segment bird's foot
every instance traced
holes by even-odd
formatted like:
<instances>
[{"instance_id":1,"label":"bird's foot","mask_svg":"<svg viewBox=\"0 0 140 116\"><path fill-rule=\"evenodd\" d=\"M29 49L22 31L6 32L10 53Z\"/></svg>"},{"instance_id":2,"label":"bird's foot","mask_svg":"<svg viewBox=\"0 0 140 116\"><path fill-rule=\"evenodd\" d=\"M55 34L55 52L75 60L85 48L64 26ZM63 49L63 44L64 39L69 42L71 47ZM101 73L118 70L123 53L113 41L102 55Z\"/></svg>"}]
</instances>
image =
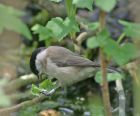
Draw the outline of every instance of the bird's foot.
<instances>
[{"instance_id":1,"label":"bird's foot","mask_svg":"<svg viewBox=\"0 0 140 116\"><path fill-rule=\"evenodd\" d=\"M41 93L45 95L46 96L50 96L51 95L55 92L58 87L56 88L55 88L49 91L45 90L41 90Z\"/></svg>"}]
</instances>

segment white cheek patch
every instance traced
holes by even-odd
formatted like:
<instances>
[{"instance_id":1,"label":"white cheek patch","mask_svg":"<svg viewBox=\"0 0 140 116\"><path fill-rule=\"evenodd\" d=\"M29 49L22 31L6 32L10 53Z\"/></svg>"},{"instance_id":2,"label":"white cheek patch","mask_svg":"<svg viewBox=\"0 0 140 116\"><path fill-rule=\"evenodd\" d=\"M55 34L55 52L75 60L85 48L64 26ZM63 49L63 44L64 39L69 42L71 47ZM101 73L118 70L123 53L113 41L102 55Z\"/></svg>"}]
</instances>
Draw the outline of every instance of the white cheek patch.
<instances>
[{"instance_id":1,"label":"white cheek patch","mask_svg":"<svg viewBox=\"0 0 140 116\"><path fill-rule=\"evenodd\" d=\"M43 64L41 64L45 62L43 60L45 59L46 55L46 50L45 50L43 51L37 55L35 62L36 67L38 71L38 72L42 72L43 70Z\"/></svg>"},{"instance_id":2,"label":"white cheek patch","mask_svg":"<svg viewBox=\"0 0 140 116\"><path fill-rule=\"evenodd\" d=\"M39 61L41 61L45 58L43 57L46 57L46 50L43 51L37 55L36 59Z\"/></svg>"},{"instance_id":3,"label":"white cheek patch","mask_svg":"<svg viewBox=\"0 0 140 116\"><path fill-rule=\"evenodd\" d=\"M42 67L40 62L37 60L36 59L35 64L37 69L40 73Z\"/></svg>"}]
</instances>

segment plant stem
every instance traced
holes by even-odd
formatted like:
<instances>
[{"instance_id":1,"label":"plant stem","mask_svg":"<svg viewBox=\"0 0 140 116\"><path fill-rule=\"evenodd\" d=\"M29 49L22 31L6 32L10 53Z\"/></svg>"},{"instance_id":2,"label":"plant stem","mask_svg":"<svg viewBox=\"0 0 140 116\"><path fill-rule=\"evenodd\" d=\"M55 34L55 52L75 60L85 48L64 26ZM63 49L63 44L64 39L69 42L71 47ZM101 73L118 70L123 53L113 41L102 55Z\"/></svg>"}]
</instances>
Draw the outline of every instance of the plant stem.
<instances>
[{"instance_id":1,"label":"plant stem","mask_svg":"<svg viewBox=\"0 0 140 116\"><path fill-rule=\"evenodd\" d=\"M75 18L76 12L76 6L72 4L72 0L66 0L65 2L67 15L69 18Z\"/></svg>"},{"instance_id":2,"label":"plant stem","mask_svg":"<svg viewBox=\"0 0 140 116\"><path fill-rule=\"evenodd\" d=\"M16 90L22 87L32 83L38 82L37 76L36 78L35 75L31 74L27 75L25 75L26 77L26 79L21 78L21 77L17 79L10 82L9 83L9 84L4 87L6 88L4 88L6 93L11 93ZM46 78L44 77L41 79L43 80Z\"/></svg>"},{"instance_id":3,"label":"plant stem","mask_svg":"<svg viewBox=\"0 0 140 116\"><path fill-rule=\"evenodd\" d=\"M120 43L125 36L125 33L122 33L119 38L118 37L117 43Z\"/></svg>"},{"instance_id":4,"label":"plant stem","mask_svg":"<svg viewBox=\"0 0 140 116\"><path fill-rule=\"evenodd\" d=\"M75 19L76 13L76 7L72 2L72 0L65 0L66 9L67 15L70 19L77 20ZM76 33L75 32L71 32L70 35L71 38L74 44L74 48L76 52L80 52L80 49L78 45L77 46L77 41L75 40L76 38Z\"/></svg>"},{"instance_id":5,"label":"plant stem","mask_svg":"<svg viewBox=\"0 0 140 116\"><path fill-rule=\"evenodd\" d=\"M101 47L99 53L100 51L100 56L101 68L103 81L102 88L102 92L103 100L105 111L105 116L112 116L111 108L110 99L109 91L107 77L107 69L106 71L107 67L107 64L105 55L102 48ZM100 23L100 30L98 31L102 31L105 27L106 20L105 22L106 13L104 11L100 11L100 15L99 19Z\"/></svg>"}]
</instances>

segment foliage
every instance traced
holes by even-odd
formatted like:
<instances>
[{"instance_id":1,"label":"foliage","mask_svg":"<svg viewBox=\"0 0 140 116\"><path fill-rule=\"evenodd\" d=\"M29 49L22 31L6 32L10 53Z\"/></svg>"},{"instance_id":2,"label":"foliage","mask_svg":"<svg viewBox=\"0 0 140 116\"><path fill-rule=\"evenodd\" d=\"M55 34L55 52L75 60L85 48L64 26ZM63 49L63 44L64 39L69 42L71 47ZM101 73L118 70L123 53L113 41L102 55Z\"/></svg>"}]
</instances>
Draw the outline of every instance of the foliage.
<instances>
[{"instance_id":1,"label":"foliage","mask_svg":"<svg viewBox=\"0 0 140 116\"><path fill-rule=\"evenodd\" d=\"M19 17L23 16L24 14L24 13L11 7L0 4L0 18L1 16L0 21L0 33L5 29L13 30L14 31L19 33L23 35L29 39L31 39L31 34L28 28Z\"/></svg>"},{"instance_id":2,"label":"foliage","mask_svg":"<svg viewBox=\"0 0 140 116\"><path fill-rule=\"evenodd\" d=\"M99 22L92 22L94 23L91 22L87 24L89 30L93 31L97 30L100 26Z\"/></svg>"},{"instance_id":3,"label":"foliage","mask_svg":"<svg viewBox=\"0 0 140 116\"><path fill-rule=\"evenodd\" d=\"M101 9L107 12L110 12L115 6L117 2L117 0L105 0L107 1L99 0L95 0L95 5L99 7Z\"/></svg>"},{"instance_id":4,"label":"foliage","mask_svg":"<svg viewBox=\"0 0 140 116\"><path fill-rule=\"evenodd\" d=\"M35 32L33 33L38 33L40 38L40 40L44 40L49 38L52 37L50 38L55 38L59 40L61 40L67 35L70 33L76 32L80 31L79 30L78 24L72 19L67 17L64 21L62 18L58 17L54 18L52 18L51 21L50 20L44 28L43 26L36 24L38 25L36 25L31 29Z\"/></svg>"},{"instance_id":5,"label":"foliage","mask_svg":"<svg viewBox=\"0 0 140 116\"><path fill-rule=\"evenodd\" d=\"M86 8L90 10L91 12L92 10L92 8L93 0L85 0L87 1L83 0L73 0L73 4L80 8Z\"/></svg>"},{"instance_id":6,"label":"foliage","mask_svg":"<svg viewBox=\"0 0 140 116\"><path fill-rule=\"evenodd\" d=\"M137 55L137 50L135 46L131 43L124 43L123 45L119 45L116 41L111 38L109 33L106 29L104 30L97 35L96 37L94 36L89 38L87 42L87 46L90 48L94 48L99 47L103 48L104 52L110 57L114 59L114 61L120 65L123 65L127 63L131 60L135 58Z\"/></svg>"},{"instance_id":7,"label":"foliage","mask_svg":"<svg viewBox=\"0 0 140 116\"><path fill-rule=\"evenodd\" d=\"M139 38L140 36L140 30L139 32L140 28L140 24L130 22L121 20L118 20L120 21L118 22L124 26L124 33L129 37L135 38Z\"/></svg>"},{"instance_id":8,"label":"foliage","mask_svg":"<svg viewBox=\"0 0 140 116\"><path fill-rule=\"evenodd\" d=\"M115 81L116 80L123 79L123 75L117 72L113 73L109 73L107 74L107 78L108 82ZM102 72L100 71L98 71L95 76L95 81L100 84L102 85Z\"/></svg>"},{"instance_id":9,"label":"foliage","mask_svg":"<svg viewBox=\"0 0 140 116\"><path fill-rule=\"evenodd\" d=\"M46 80L45 80L39 84L39 87L33 84L32 83L32 87L31 90L32 94L38 96L44 89L47 93L48 92L55 88L57 86L55 84L51 82L52 81L48 79Z\"/></svg>"}]
</instances>

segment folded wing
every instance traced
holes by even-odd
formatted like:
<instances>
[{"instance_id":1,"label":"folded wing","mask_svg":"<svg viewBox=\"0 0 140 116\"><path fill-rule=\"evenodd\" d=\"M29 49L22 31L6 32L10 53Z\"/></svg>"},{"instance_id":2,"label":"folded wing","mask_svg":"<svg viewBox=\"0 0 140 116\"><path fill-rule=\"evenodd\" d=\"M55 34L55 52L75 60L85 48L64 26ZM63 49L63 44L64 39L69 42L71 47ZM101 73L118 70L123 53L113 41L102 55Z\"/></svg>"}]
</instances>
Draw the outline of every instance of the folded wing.
<instances>
[{"instance_id":1,"label":"folded wing","mask_svg":"<svg viewBox=\"0 0 140 116\"><path fill-rule=\"evenodd\" d=\"M84 67L89 66L93 66L98 67L100 66L96 64L90 60L86 58L80 56L76 54L65 48L57 46L52 46L48 48L48 52L49 51L47 55L49 55L49 56L52 61L52 62L56 63L57 66L65 67L68 66L83 66L81 67L86 66Z\"/></svg>"}]
</instances>

